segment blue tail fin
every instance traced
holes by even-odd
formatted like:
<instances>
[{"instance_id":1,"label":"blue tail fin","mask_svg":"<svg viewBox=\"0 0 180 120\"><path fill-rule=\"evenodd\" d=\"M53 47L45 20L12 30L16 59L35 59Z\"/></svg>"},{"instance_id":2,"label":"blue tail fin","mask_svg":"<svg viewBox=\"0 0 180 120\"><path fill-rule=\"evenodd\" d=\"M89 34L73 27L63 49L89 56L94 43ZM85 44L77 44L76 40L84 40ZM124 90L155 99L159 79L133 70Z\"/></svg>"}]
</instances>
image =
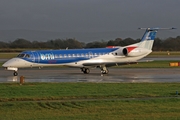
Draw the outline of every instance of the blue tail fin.
<instances>
[{"instance_id":1,"label":"blue tail fin","mask_svg":"<svg viewBox=\"0 0 180 120\"><path fill-rule=\"evenodd\" d=\"M139 45L139 47L144 48L151 50L153 45L154 41L157 31L158 30L154 29L147 28L143 36Z\"/></svg>"},{"instance_id":2,"label":"blue tail fin","mask_svg":"<svg viewBox=\"0 0 180 120\"><path fill-rule=\"evenodd\" d=\"M144 48L151 50L154 42L154 40L156 36L157 31L160 30L165 30L176 29L174 28L138 28L141 29L146 29L146 30L139 44L139 47Z\"/></svg>"}]
</instances>

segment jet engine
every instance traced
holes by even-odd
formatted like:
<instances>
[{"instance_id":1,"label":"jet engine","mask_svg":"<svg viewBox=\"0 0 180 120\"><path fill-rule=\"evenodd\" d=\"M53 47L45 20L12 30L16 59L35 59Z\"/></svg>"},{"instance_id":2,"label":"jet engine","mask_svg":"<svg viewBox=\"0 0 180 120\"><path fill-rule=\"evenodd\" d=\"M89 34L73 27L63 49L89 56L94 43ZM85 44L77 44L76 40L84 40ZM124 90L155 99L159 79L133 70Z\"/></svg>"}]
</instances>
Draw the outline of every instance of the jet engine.
<instances>
[{"instance_id":1,"label":"jet engine","mask_svg":"<svg viewBox=\"0 0 180 120\"><path fill-rule=\"evenodd\" d=\"M130 47L125 47L127 48L123 48L122 52L125 56L134 57L143 55L151 52L152 51L144 48Z\"/></svg>"}]
</instances>

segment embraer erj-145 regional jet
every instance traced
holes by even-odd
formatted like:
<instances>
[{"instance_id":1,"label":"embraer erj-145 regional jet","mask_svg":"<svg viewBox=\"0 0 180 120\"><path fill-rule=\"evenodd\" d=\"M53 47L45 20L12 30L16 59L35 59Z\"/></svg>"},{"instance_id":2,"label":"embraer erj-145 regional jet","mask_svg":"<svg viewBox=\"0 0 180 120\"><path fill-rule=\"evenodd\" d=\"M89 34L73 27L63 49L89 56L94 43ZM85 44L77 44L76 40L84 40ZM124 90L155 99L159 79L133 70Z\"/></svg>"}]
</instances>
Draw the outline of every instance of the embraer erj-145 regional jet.
<instances>
[{"instance_id":1,"label":"embraer erj-145 regional jet","mask_svg":"<svg viewBox=\"0 0 180 120\"><path fill-rule=\"evenodd\" d=\"M100 68L102 74L108 74L109 70L108 72L107 66L111 66L129 64L137 63L138 61L139 60L143 58L152 52L152 48L155 37L156 34L158 30L163 29L175 29L173 28L139 28L142 29L146 29L146 30L140 42L138 43L122 47L118 46L110 46L106 48L81 49L56 50L45 50L29 51L25 51L21 53L16 57L9 60L2 65L7 70L13 70L14 72L14 76L18 76L18 68L36 67L53 66L58 66L62 65L72 67L76 67L81 69L83 73L87 74L90 72L90 68Z\"/></svg>"}]
</instances>

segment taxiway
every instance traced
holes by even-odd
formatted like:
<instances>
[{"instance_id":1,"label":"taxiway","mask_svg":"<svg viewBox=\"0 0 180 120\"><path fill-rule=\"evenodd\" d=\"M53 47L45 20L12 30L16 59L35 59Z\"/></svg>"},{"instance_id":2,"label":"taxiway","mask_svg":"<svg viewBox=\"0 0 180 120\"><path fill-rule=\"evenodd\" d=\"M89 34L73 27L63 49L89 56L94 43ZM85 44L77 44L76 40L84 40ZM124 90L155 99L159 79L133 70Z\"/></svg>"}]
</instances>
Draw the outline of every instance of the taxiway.
<instances>
[{"instance_id":1,"label":"taxiway","mask_svg":"<svg viewBox=\"0 0 180 120\"><path fill-rule=\"evenodd\" d=\"M12 71L5 71L2 67L0 70L0 82L19 82L20 76L24 76L25 78L25 82L105 82L109 83L114 82L131 83L136 82L180 82L180 68L128 68L124 69L120 68L109 68L109 74L105 75L102 76L99 69L91 69L91 73L89 74L84 74L77 68L46 68L40 69L36 68L20 69L19 72L19 76L14 76L12 75Z\"/></svg>"}]
</instances>

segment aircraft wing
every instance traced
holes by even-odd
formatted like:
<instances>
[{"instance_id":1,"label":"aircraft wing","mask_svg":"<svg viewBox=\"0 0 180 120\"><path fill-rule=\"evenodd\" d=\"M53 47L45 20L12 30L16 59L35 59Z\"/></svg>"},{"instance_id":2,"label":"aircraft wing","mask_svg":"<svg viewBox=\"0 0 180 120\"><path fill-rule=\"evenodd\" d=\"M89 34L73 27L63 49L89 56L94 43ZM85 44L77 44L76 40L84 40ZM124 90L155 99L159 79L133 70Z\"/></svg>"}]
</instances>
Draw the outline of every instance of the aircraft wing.
<instances>
[{"instance_id":1,"label":"aircraft wing","mask_svg":"<svg viewBox=\"0 0 180 120\"><path fill-rule=\"evenodd\" d=\"M142 59L144 60L140 60L137 62L151 62L155 60L146 60Z\"/></svg>"},{"instance_id":2,"label":"aircraft wing","mask_svg":"<svg viewBox=\"0 0 180 120\"><path fill-rule=\"evenodd\" d=\"M112 63L114 62L110 63L111 62L106 63L102 62L104 63L85 63L82 65L87 66L99 66L104 65L108 67L113 66L127 65L132 64L137 64L137 62L131 62L121 63L123 62L119 63Z\"/></svg>"},{"instance_id":3,"label":"aircraft wing","mask_svg":"<svg viewBox=\"0 0 180 120\"><path fill-rule=\"evenodd\" d=\"M112 63L109 62L105 63L107 62L99 63L85 63L82 65L87 66L97 66L104 65L108 67L113 66L119 66L124 65L137 64L141 62L151 62L154 60L138 60L140 61L129 62L125 62L121 63L123 62L116 63L112 62Z\"/></svg>"}]
</instances>

